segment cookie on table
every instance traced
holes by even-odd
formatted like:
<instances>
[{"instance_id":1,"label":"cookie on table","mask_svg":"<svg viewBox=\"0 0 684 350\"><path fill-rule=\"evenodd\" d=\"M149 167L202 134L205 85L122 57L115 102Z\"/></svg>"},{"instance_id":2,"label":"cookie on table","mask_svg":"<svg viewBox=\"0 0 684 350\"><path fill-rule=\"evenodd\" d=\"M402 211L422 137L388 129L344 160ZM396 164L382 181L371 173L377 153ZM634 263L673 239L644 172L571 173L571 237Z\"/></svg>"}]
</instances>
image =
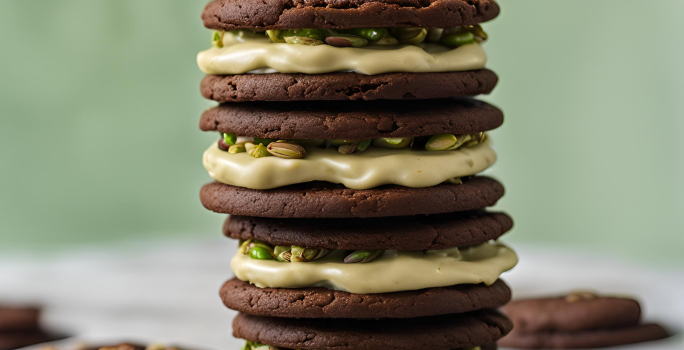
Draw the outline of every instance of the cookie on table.
<instances>
[{"instance_id":1,"label":"cookie on table","mask_svg":"<svg viewBox=\"0 0 684 350\"><path fill-rule=\"evenodd\" d=\"M423 349L446 350L477 347L493 343L511 331L512 323L506 317L493 310L484 310L466 314L395 320L350 320L328 319L324 320L275 318L255 316L242 313L238 314L233 323L233 335L248 341L288 349L321 350L335 349L342 350L370 350L385 349L408 350Z\"/></svg>"},{"instance_id":2,"label":"cookie on table","mask_svg":"<svg viewBox=\"0 0 684 350\"><path fill-rule=\"evenodd\" d=\"M641 307L637 301L629 298L606 297L587 292L578 292L562 297L521 300L514 301L503 307L502 311L512 320L515 326L515 330L500 342L503 346L525 349L560 349L597 348L645 342L666 338L669 334L662 326L655 324L641 324Z\"/></svg>"}]
</instances>

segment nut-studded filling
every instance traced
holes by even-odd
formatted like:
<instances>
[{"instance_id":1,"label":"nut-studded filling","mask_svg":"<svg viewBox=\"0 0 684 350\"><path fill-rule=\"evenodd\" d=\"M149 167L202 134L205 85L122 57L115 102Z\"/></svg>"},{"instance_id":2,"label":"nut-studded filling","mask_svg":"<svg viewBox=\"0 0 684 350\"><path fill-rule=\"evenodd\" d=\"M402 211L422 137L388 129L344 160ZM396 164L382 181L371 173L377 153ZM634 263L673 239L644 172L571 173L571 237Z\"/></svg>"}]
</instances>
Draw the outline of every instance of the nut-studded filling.
<instances>
[{"instance_id":1,"label":"nut-studded filling","mask_svg":"<svg viewBox=\"0 0 684 350\"><path fill-rule=\"evenodd\" d=\"M341 139L335 140L281 140L261 138L255 138L248 141L240 141L236 135L224 133L218 143L218 148L231 154L246 152L254 158L259 158L273 156L286 159L298 159L305 158L307 153L307 147L336 149L340 154L351 154L363 152L370 147L389 149L395 149L410 148L418 150L437 151L450 151L474 146L483 142L487 139L487 135L484 131L476 134L455 135L451 134L443 134L431 136L408 138L384 138L360 140L345 140Z\"/></svg>"},{"instance_id":2,"label":"nut-studded filling","mask_svg":"<svg viewBox=\"0 0 684 350\"><path fill-rule=\"evenodd\" d=\"M451 48L456 48L463 45L483 42L489 37L480 25L447 28L358 28L341 30L315 29L268 30L264 33L255 33L266 35L274 43L283 43L308 46L327 45L338 47L363 47L371 45L386 46L409 45L416 45L426 42L438 44ZM226 32L213 32L212 43L215 47L223 48L223 37ZM240 35L241 31L232 31L232 32Z\"/></svg>"},{"instance_id":3,"label":"nut-studded filling","mask_svg":"<svg viewBox=\"0 0 684 350\"><path fill-rule=\"evenodd\" d=\"M248 255L250 258L258 260L276 260L282 262L294 263L299 262L308 262L317 260L329 254L332 250L317 248L307 248L293 245L291 246L273 246L263 241L248 239L250 240L240 240L238 252L244 255ZM383 254L384 250L358 250L347 252L343 261L345 264L356 263L365 263L373 260Z\"/></svg>"}]
</instances>

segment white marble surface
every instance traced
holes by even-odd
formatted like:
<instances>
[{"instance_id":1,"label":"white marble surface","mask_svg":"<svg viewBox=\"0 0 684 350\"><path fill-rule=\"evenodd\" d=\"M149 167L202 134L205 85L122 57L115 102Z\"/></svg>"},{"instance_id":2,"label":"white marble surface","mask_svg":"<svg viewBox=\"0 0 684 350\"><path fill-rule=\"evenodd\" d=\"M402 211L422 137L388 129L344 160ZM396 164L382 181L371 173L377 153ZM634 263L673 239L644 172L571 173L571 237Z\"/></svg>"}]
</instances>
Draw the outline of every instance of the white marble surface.
<instances>
[{"instance_id":1,"label":"white marble surface","mask_svg":"<svg viewBox=\"0 0 684 350\"><path fill-rule=\"evenodd\" d=\"M0 253L0 301L43 305L45 309L44 323L47 327L98 343L126 339L145 343L161 341L202 349L239 349L243 342L232 338L230 326L234 313L222 306L217 293L221 283L231 276L229 264L236 243L222 238L201 241L153 242L85 247L57 254L4 252ZM602 293L634 295L644 303L645 319L663 322L676 331L684 328L684 271L657 271L614 259L550 248L515 246L522 260L519 266L504 277L514 289L515 298L563 292L579 288L595 290ZM663 342L630 346L623 349L684 349L684 340L679 336Z\"/></svg>"}]
</instances>

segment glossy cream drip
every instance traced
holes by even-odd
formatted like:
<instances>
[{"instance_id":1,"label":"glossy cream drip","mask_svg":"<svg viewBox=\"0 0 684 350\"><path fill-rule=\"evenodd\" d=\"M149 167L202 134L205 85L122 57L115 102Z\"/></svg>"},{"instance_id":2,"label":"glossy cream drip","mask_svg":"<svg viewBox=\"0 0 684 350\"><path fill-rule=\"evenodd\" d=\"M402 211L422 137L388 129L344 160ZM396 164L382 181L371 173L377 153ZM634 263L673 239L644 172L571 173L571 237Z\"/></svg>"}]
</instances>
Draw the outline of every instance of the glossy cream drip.
<instances>
[{"instance_id":1,"label":"glossy cream drip","mask_svg":"<svg viewBox=\"0 0 684 350\"><path fill-rule=\"evenodd\" d=\"M346 264L342 262L346 251L334 251L325 257L312 262L288 263L271 260L257 260L239 253L232 259L231 266L237 278L263 288L289 288L322 287L359 294L385 293L448 286L462 284L493 284L503 272L508 271L516 265L518 260L514 251L504 245L496 243L485 243L478 246L461 250L457 248L434 251L387 251L380 257L369 263Z\"/></svg>"},{"instance_id":2,"label":"glossy cream drip","mask_svg":"<svg viewBox=\"0 0 684 350\"><path fill-rule=\"evenodd\" d=\"M342 71L351 71L371 75L392 72L440 72L473 70L484 68L487 60L486 54L479 44L469 44L453 49L440 45L429 43L414 45L384 46L372 45L359 48L324 45L312 46L270 42L267 36L260 34L237 34L226 32L223 40L224 48L215 47L200 53L197 59L200 69L207 74L242 74L254 71L275 71L283 73L298 73L317 74Z\"/></svg>"},{"instance_id":3,"label":"glossy cream drip","mask_svg":"<svg viewBox=\"0 0 684 350\"><path fill-rule=\"evenodd\" d=\"M267 189L314 181L324 181L341 184L352 189L368 189L388 184L417 188L434 186L450 179L474 175L486 169L495 162L496 156L488 140L475 146L452 151L434 151L414 150L410 148L400 149L385 149L372 147L360 153L347 155L332 149L308 148L306 157L302 159L285 159L274 157L254 158L245 153L233 154L220 150L215 143L204 153L203 163L212 178L218 182L236 186L254 189Z\"/></svg>"}]
</instances>

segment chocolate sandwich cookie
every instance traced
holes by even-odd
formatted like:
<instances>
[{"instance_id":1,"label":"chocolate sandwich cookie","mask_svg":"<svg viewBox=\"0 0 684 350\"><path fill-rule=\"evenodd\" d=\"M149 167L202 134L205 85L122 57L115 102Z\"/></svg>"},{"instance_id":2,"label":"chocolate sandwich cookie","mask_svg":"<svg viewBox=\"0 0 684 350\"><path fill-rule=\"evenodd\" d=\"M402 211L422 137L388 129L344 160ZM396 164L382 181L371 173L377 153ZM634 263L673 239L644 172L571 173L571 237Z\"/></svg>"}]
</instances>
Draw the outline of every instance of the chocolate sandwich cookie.
<instances>
[{"instance_id":1,"label":"chocolate sandwich cookie","mask_svg":"<svg viewBox=\"0 0 684 350\"><path fill-rule=\"evenodd\" d=\"M512 228L513 222L509 216L503 213L480 211L470 211L424 216L400 217L369 219L275 219L233 215L227 218L223 227L224 234L230 238L246 240L251 239L262 241L275 246L282 245L294 245L313 248L356 250L361 249L410 250L436 250L457 247L467 247L476 245L498 238Z\"/></svg>"},{"instance_id":2,"label":"chocolate sandwich cookie","mask_svg":"<svg viewBox=\"0 0 684 350\"><path fill-rule=\"evenodd\" d=\"M631 344L667 338L668 334L664 328L656 324L640 324L641 310L639 303L632 299L600 296L587 292L576 292L564 297L535 299L514 301L502 309L513 321L515 328L513 332L501 340L501 344L508 347L526 349L565 349L596 348Z\"/></svg>"},{"instance_id":3,"label":"chocolate sandwich cookie","mask_svg":"<svg viewBox=\"0 0 684 350\"><path fill-rule=\"evenodd\" d=\"M459 211L479 209L494 205L504 194L504 186L492 178L481 176L476 176L463 180L463 184L441 184L436 186L421 188L409 188L398 186L385 186L364 190L352 190L336 184L316 182L294 185L268 190L257 190L218 183L207 184L201 189L200 198L205 208L220 213L246 216L280 218L363 218L441 214Z\"/></svg>"},{"instance_id":4,"label":"chocolate sandwich cookie","mask_svg":"<svg viewBox=\"0 0 684 350\"><path fill-rule=\"evenodd\" d=\"M501 110L487 103L467 98L455 98L424 101L376 101L348 103L332 101L328 102L288 103L256 103L224 104L204 112L200 120L200 129L204 131L215 131L253 138L286 139L347 139L356 140L386 138L418 137L445 134L463 135L489 131L502 125L504 119Z\"/></svg>"},{"instance_id":5,"label":"chocolate sandwich cookie","mask_svg":"<svg viewBox=\"0 0 684 350\"><path fill-rule=\"evenodd\" d=\"M37 329L39 326L39 317L40 311L38 308L30 307L20 307L0 306L0 332L6 331L29 330Z\"/></svg>"},{"instance_id":6,"label":"chocolate sandwich cookie","mask_svg":"<svg viewBox=\"0 0 684 350\"><path fill-rule=\"evenodd\" d=\"M53 340L56 338L38 329L34 329L32 330L2 331L0 331L0 350L8 350L20 348Z\"/></svg>"},{"instance_id":7,"label":"chocolate sandwich cookie","mask_svg":"<svg viewBox=\"0 0 684 350\"><path fill-rule=\"evenodd\" d=\"M493 310L485 310L467 314L438 316L433 317L395 320L334 320L290 319L254 316L241 313L233 321L233 336L249 341L289 349L320 350L372 350L383 349L412 350L419 349L448 350L481 346L495 342L511 330L512 324L506 317Z\"/></svg>"},{"instance_id":8,"label":"chocolate sandwich cookie","mask_svg":"<svg viewBox=\"0 0 684 350\"><path fill-rule=\"evenodd\" d=\"M208 75L202 80L200 90L205 98L219 102L334 100L406 100L446 98L460 96L473 96L481 94L489 94L497 84L498 76L490 70L480 69L471 71L431 73L389 73L374 75L368 75L351 72L340 72L321 74L284 74L280 73L239 75Z\"/></svg>"},{"instance_id":9,"label":"chocolate sandwich cookie","mask_svg":"<svg viewBox=\"0 0 684 350\"><path fill-rule=\"evenodd\" d=\"M361 295L321 288L284 289L280 288L259 288L234 278L225 283L221 289L220 294L225 305L229 308L252 315L291 318L342 318L373 319L386 318L410 318L470 312L483 309L500 307L510 300L511 292L507 285L500 280L489 286L481 284L473 285L461 285L412 291Z\"/></svg>"},{"instance_id":10,"label":"chocolate sandwich cookie","mask_svg":"<svg viewBox=\"0 0 684 350\"><path fill-rule=\"evenodd\" d=\"M367 27L450 27L471 25L491 20L499 14L499 5L492 0L426 0L420 1L396 0L366 0L362 1L342 0L337 1L327 0L305 1L263 0L214 0L207 5L202 14L202 19L206 28L218 30L228 30L245 29L261 31L269 29L319 28L337 29Z\"/></svg>"}]
</instances>

